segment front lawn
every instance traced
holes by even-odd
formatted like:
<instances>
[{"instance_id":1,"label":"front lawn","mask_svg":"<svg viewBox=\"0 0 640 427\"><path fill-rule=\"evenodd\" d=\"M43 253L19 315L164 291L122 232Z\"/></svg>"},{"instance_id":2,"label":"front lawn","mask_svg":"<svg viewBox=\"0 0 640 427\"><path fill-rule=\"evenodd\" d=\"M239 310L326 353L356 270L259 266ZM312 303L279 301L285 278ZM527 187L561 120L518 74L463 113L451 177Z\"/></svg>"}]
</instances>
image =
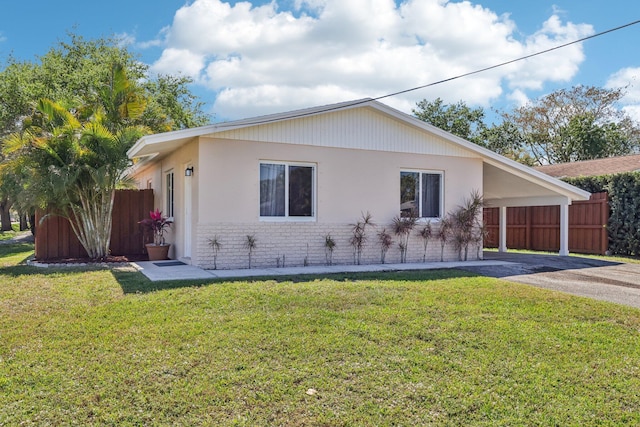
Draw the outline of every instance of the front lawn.
<instances>
[{"instance_id":1,"label":"front lawn","mask_svg":"<svg viewBox=\"0 0 640 427\"><path fill-rule=\"evenodd\" d=\"M10 231L0 231L0 241L9 240L14 238L20 234L19 228L19 224L15 223L12 223L12 230Z\"/></svg>"},{"instance_id":2,"label":"front lawn","mask_svg":"<svg viewBox=\"0 0 640 427\"><path fill-rule=\"evenodd\" d=\"M487 425L640 425L640 310L591 300L456 271L415 272L341 276L290 281L279 280L173 283L158 289L137 272L102 270L44 270L18 265L31 251L30 245L0 247L0 425L259 425Z\"/></svg>"}]
</instances>

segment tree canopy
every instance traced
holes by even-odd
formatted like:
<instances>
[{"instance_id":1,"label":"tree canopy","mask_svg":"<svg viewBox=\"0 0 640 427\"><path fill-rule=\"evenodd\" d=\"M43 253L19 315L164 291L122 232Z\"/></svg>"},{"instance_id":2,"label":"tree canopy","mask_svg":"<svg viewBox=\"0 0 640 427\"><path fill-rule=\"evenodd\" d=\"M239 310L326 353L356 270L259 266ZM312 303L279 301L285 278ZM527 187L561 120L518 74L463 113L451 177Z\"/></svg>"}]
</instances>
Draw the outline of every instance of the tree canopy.
<instances>
[{"instance_id":1,"label":"tree canopy","mask_svg":"<svg viewBox=\"0 0 640 427\"><path fill-rule=\"evenodd\" d=\"M541 165L593 159L637 153L640 149L640 126L618 108L618 103L624 95L623 89L607 89L588 86L577 86L570 89L562 89L551 93L510 112L502 112L500 123L489 126L484 123L485 114L481 107L471 108L461 101L456 104L445 105L439 97L434 101L421 100L413 111L416 117L447 131L513 159L529 165Z\"/></svg>"},{"instance_id":2,"label":"tree canopy","mask_svg":"<svg viewBox=\"0 0 640 427\"><path fill-rule=\"evenodd\" d=\"M190 78L182 76L161 75L155 76L150 73L148 66L141 62L115 37L88 40L70 33L68 41L60 42L35 61L19 61L11 56L0 70L0 125L0 148L7 146L9 139L23 138L44 116L40 100L49 100L66 110L82 123L89 119L96 120L95 112L101 109L104 116L99 121L110 132L126 127L144 127L150 132L163 132L204 125L210 121L210 117L202 111L203 103L189 90ZM35 199L26 196L26 191L33 183L16 169L19 162L24 161L24 152L4 148L0 157L0 207L2 230L9 229L10 225L8 213L11 205L24 212L34 209ZM120 67L127 78L118 82L114 80L114 66ZM135 93L115 87L114 84L126 84L135 89ZM129 100L110 98L117 94L128 93ZM115 111L116 104L123 110ZM140 111L130 111L135 106Z\"/></svg>"},{"instance_id":3,"label":"tree canopy","mask_svg":"<svg viewBox=\"0 0 640 427\"><path fill-rule=\"evenodd\" d=\"M437 98L433 101L423 100L417 103L417 108L412 109L413 114L419 119L431 124L441 129L470 141L481 144L482 140L483 131L487 128L484 122L485 116L484 110L481 107L473 108L468 107L463 101L453 104L446 105L441 98Z\"/></svg>"},{"instance_id":4,"label":"tree canopy","mask_svg":"<svg viewBox=\"0 0 640 427\"><path fill-rule=\"evenodd\" d=\"M630 154L637 152L640 147L640 126L616 106L624 95L623 89L608 89L589 86L577 86L570 89L560 89L517 109L512 112L503 114L503 120L513 124L524 137L525 147L537 164L552 164Z\"/></svg>"}]
</instances>

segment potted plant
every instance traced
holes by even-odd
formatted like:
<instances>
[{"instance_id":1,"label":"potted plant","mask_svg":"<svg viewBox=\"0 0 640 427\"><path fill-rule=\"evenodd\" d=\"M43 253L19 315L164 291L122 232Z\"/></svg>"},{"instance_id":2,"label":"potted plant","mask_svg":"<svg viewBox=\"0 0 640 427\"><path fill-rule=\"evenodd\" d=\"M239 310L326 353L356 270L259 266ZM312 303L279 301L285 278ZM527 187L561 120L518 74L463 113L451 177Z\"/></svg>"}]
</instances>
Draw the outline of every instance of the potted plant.
<instances>
[{"instance_id":1,"label":"potted plant","mask_svg":"<svg viewBox=\"0 0 640 427\"><path fill-rule=\"evenodd\" d=\"M151 211L148 218L139 222L142 226L152 231L153 235L153 243L145 244L150 261L168 259L168 252L171 244L166 244L164 238L164 232L171 226L172 222L168 218L163 216L161 210L157 209L155 211Z\"/></svg>"}]
</instances>

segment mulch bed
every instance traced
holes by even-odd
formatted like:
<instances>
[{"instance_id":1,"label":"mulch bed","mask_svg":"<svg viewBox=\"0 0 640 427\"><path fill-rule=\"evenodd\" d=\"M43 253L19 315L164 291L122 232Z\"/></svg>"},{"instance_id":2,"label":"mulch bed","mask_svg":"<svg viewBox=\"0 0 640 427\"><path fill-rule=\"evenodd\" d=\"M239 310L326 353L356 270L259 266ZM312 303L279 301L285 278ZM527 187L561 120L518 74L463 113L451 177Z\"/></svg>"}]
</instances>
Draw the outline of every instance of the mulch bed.
<instances>
[{"instance_id":1,"label":"mulch bed","mask_svg":"<svg viewBox=\"0 0 640 427\"><path fill-rule=\"evenodd\" d=\"M142 261L148 261L147 255L126 255L117 256L109 255L106 259L100 260L93 260L87 257L58 258L42 260L36 258L34 261L39 263L54 264L115 264Z\"/></svg>"}]
</instances>

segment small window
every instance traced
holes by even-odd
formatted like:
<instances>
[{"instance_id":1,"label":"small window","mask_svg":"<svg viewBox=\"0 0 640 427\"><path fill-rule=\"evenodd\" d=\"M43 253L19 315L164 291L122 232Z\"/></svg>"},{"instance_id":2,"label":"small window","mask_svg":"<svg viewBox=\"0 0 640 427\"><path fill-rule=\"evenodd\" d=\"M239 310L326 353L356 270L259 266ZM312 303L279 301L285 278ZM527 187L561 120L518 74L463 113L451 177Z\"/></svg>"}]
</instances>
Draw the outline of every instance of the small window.
<instances>
[{"instance_id":1,"label":"small window","mask_svg":"<svg viewBox=\"0 0 640 427\"><path fill-rule=\"evenodd\" d=\"M408 172L402 171L400 175L400 208L402 217L409 217L412 213L419 218L440 218L442 215L442 187L443 181L441 172Z\"/></svg>"},{"instance_id":2,"label":"small window","mask_svg":"<svg viewBox=\"0 0 640 427\"><path fill-rule=\"evenodd\" d=\"M260 217L267 218L315 218L315 166L306 164L268 163L260 163Z\"/></svg>"},{"instance_id":3,"label":"small window","mask_svg":"<svg viewBox=\"0 0 640 427\"><path fill-rule=\"evenodd\" d=\"M165 206L164 215L170 218L174 218L174 199L175 195L174 190L174 174L172 170L171 172L167 173L165 177Z\"/></svg>"}]
</instances>

